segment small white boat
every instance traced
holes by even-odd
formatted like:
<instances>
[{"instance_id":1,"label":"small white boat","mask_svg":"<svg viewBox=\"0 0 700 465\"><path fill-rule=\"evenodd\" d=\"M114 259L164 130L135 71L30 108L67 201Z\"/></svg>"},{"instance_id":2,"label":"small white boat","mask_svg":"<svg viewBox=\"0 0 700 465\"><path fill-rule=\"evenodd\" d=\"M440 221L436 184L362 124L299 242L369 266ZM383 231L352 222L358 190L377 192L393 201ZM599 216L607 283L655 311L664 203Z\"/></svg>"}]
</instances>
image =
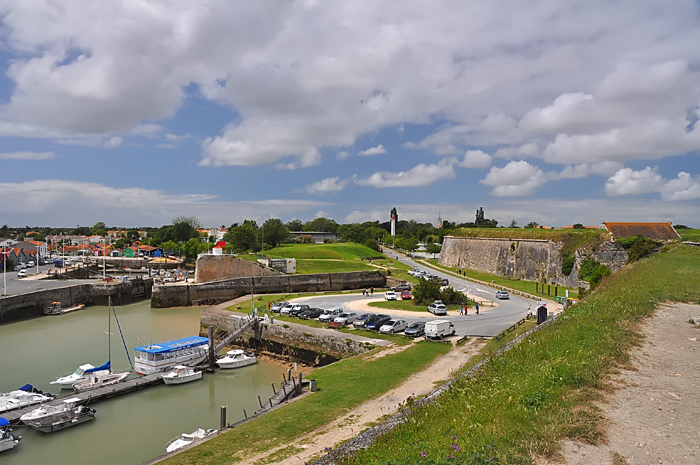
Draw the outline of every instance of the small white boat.
<instances>
[{"instance_id":1,"label":"small white boat","mask_svg":"<svg viewBox=\"0 0 700 465\"><path fill-rule=\"evenodd\" d=\"M24 424L44 433L48 433L86 422L94 419L96 411L86 406L87 401L77 397L64 400L60 405L43 405L20 417L20 419Z\"/></svg>"},{"instance_id":2,"label":"small white boat","mask_svg":"<svg viewBox=\"0 0 700 465\"><path fill-rule=\"evenodd\" d=\"M257 357L253 354L246 354L243 350L238 349L227 352L225 356L217 360L216 363L220 368L225 369L239 368L257 363Z\"/></svg>"},{"instance_id":3,"label":"small white boat","mask_svg":"<svg viewBox=\"0 0 700 465\"><path fill-rule=\"evenodd\" d=\"M0 393L0 412L2 412L24 407L54 399L54 396L48 393L44 393L27 384L18 390L7 393Z\"/></svg>"},{"instance_id":4,"label":"small white boat","mask_svg":"<svg viewBox=\"0 0 700 465\"><path fill-rule=\"evenodd\" d=\"M105 376L91 376L72 385L74 392L78 393L111 385L118 383L125 379L129 374L129 372L125 372L121 373L111 373Z\"/></svg>"},{"instance_id":5,"label":"small white boat","mask_svg":"<svg viewBox=\"0 0 700 465\"><path fill-rule=\"evenodd\" d=\"M60 315L74 311L81 310L86 306L84 304L80 304L72 307L66 308L62 308L61 302L52 302L49 306L44 309L44 315Z\"/></svg>"},{"instance_id":6,"label":"small white boat","mask_svg":"<svg viewBox=\"0 0 700 465\"><path fill-rule=\"evenodd\" d=\"M205 430L201 428L190 434L183 433L178 437L173 439L166 444L166 452L171 452L181 448L189 445L193 443L217 432L217 430L209 429Z\"/></svg>"},{"instance_id":7,"label":"small white boat","mask_svg":"<svg viewBox=\"0 0 700 465\"><path fill-rule=\"evenodd\" d=\"M161 376L165 384L181 384L201 379L203 374L203 372L182 365L178 365L173 368L173 370Z\"/></svg>"},{"instance_id":8,"label":"small white boat","mask_svg":"<svg viewBox=\"0 0 700 465\"><path fill-rule=\"evenodd\" d=\"M9 425L9 421L4 418L0 418L0 452L14 448L18 444L22 438L21 436L16 436L12 434L12 430Z\"/></svg>"},{"instance_id":9,"label":"small white boat","mask_svg":"<svg viewBox=\"0 0 700 465\"><path fill-rule=\"evenodd\" d=\"M90 364L81 365L75 372L69 375L61 377L49 383L53 385L59 384L61 389L72 389L73 384L85 379L90 376L105 376L110 374L110 369L111 363L109 362L99 367L95 367Z\"/></svg>"}]
</instances>

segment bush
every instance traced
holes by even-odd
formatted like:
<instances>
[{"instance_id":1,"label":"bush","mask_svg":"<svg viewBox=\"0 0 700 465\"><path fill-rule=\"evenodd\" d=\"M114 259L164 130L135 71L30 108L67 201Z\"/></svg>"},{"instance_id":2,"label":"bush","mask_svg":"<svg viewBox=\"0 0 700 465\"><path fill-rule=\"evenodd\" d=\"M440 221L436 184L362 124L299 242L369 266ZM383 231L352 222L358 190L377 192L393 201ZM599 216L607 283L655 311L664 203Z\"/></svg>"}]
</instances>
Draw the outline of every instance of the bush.
<instances>
[{"instance_id":1,"label":"bush","mask_svg":"<svg viewBox=\"0 0 700 465\"><path fill-rule=\"evenodd\" d=\"M571 272L573 269L575 262L575 257L572 256L564 257L564 258L562 262L562 272L565 276L569 276Z\"/></svg>"},{"instance_id":2,"label":"bush","mask_svg":"<svg viewBox=\"0 0 700 465\"><path fill-rule=\"evenodd\" d=\"M364 245L369 248L378 252L379 252L380 248L379 245L376 240L370 238L365 241L363 245Z\"/></svg>"},{"instance_id":3,"label":"bush","mask_svg":"<svg viewBox=\"0 0 700 465\"><path fill-rule=\"evenodd\" d=\"M443 289L441 293L441 300L447 305L465 305L467 302L467 298L463 293L456 290L450 286Z\"/></svg>"},{"instance_id":4,"label":"bush","mask_svg":"<svg viewBox=\"0 0 700 465\"><path fill-rule=\"evenodd\" d=\"M628 251L628 259L627 263L631 263L652 254L653 250L661 245L659 242L638 235L630 237L618 239L617 242Z\"/></svg>"},{"instance_id":5,"label":"bush","mask_svg":"<svg viewBox=\"0 0 700 465\"><path fill-rule=\"evenodd\" d=\"M298 242L301 243L316 243L313 237L314 236L301 234L300 236L299 234Z\"/></svg>"},{"instance_id":6,"label":"bush","mask_svg":"<svg viewBox=\"0 0 700 465\"><path fill-rule=\"evenodd\" d=\"M440 284L438 282L431 280L426 280L420 279L418 283L411 290L414 302L417 305L428 305L435 300L441 299L442 295L440 288Z\"/></svg>"},{"instance_id":7,"label":"bush","mask_svg":"<svg viewBox=\"0 0 700 465\"><path fill-rule=\"evenodd\" d=\"M579 277L584 280L589 282L591 285L591 289L595 288L600 281L606 276L610 275L611 273L610 269L606 266L600 263L592 257L588 257L582 261L579 271Z\"/></svg>"}]
</instances>

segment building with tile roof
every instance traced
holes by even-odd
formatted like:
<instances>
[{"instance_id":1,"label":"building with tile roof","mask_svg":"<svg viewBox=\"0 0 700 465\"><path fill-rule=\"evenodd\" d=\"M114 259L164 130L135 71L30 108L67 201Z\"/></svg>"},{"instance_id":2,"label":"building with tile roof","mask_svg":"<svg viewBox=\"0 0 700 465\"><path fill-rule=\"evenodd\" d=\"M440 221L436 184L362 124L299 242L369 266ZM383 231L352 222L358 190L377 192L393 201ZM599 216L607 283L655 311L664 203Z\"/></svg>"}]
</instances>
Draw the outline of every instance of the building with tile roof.
<instances>
[{"instance_id":1,"label":"building with tile roof","mask_svg":"<svg viewBox=\"0 0 700 465\"><path fill-rule=\"evenodd\" d=\"M670 222L664 223L644 223L622 222L604 222L603 224L612 236L613 239L617 239L637 236L641 236L652 240L665 241L680 239L680 236Z\"/></svg>"}]
</instances>

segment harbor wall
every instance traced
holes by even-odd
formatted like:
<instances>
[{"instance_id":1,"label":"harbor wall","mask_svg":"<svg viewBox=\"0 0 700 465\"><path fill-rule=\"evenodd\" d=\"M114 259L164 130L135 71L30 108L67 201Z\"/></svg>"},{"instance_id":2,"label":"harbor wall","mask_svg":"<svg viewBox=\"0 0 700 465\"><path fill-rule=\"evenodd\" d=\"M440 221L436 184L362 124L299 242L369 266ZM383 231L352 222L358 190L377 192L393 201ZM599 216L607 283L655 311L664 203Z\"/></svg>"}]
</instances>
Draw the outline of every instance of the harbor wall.
<instances>
[{"instance_id":1,"label":"harbor wall","mask_svg":"<svg viewBox=\"0 0 700 465\"><path fill-rule=\"evenodd\" d=\"M591 248L578 249L575 253L575 264L571 273L567 276L562 273L563 260L560 253L564 243L546 240L528 239L461 237L445 236L439 262L442 266L471 269L510 278L541 282L575 288L583 285L579 281L578 271L581 263L586 257L591 256L615 272L623 267L628 257L626 251L616 242L606 241Z\"/></svg>"},{"instance_id":2,"label":"harbor wall","mask_svg":"<svg viewBox=\"0 0 700 465\"><path fill-rule=\"evenodd\" d=\"M336 291L374 287L379 288L386 286L386 277L378 271L362 271L358 272L334 273L299 275L285 275L245 277L200 284L186 284L154 285L151 301L151 308L181 307L195 305L212 305L234 299L248 294L263 294Z\"/></svg>"},{"instance_id":3,"label":"harbor wall","mask_svg":"<svg viewBox=\"0 0 700 465\"><path fill-rule=\"evenodd\" d=\"M198 258L196 263L195 280L196 283L205 283L240 277L245 277L267 275L282 275L283 273L265 267L256 262L253 262L236 257L232 255L203 255Z\"/></svg>"},{"instance_id":4,"label":"harbor wall","mask_svg":"<svg viewBox=\"0 0 700 465\"><path fill-rule=\"evenodd\" d=\"M153 282L151 278L133 280L122 283L90 283L74 285L9 296L0 298L0 325L16 321L45 316L43 311L51 302L58 301L66 308L81 304L90 305L106 305L110 296L115 305L124 305L140 300L150 298Z\"/></svg>"}]
</instances>

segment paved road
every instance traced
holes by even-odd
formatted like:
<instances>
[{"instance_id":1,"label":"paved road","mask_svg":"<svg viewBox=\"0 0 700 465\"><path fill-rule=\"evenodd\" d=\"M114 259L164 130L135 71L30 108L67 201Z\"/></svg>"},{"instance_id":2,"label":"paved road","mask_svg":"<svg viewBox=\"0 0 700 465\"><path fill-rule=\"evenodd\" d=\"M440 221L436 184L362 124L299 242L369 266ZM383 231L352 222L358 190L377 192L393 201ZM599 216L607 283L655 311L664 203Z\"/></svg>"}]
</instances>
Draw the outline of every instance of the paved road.
<instances>
[{"instance_id":1,"label":"paved road","mask_svg":"<svg viewBox=\"0 0 700 465\"><path fill-rule=\"evenodd\" d=\"M4 290L4 286L6 281L7 290L6 295L13 295L36 291L40 290L57 288L71 285L95 282L95 280L76 279L62 280L37 280L31 276L36 274L37 267L33 267L26 270L30 276L27 278L17 278L18 271L8 271L5 277L0 270L0 295ZM44 273L47 269L54 269L53 265L38 266L40 273Z\"/></svg>"},{"instance_id":2,"label":"paved road","mask_svg":"<svg viewBox=\"0 0 700 465\"><path fill-rule=\"evenodd\" d=\"M417 263L406 257L396 254L392 251L387 253L390 257L398 260L410 266L428 270L432 274L449 279L451 285L457 290L488 301L496 301L500 305L476 315L472 308L468 315L457 316L437 317L427 312L416 312L416 316L406 316L402 314L401 318L405 319L410 323L418 321L429 321L437 319L446 319L454 322L457 335L484 336L495 336L527 315L528 310L535 311L535 301L512 295L509 300L497 300L495 296L495 289L458 278L450 274L444 273ZM347 294L312 297L294 300L321 308L344 307L350 302L369 299L359 294ZM388 309L377 309L373 311L391 315L392 311ZM375 293L375 297L381 297L381 293Z\"/></svg>"}]
</instances>

